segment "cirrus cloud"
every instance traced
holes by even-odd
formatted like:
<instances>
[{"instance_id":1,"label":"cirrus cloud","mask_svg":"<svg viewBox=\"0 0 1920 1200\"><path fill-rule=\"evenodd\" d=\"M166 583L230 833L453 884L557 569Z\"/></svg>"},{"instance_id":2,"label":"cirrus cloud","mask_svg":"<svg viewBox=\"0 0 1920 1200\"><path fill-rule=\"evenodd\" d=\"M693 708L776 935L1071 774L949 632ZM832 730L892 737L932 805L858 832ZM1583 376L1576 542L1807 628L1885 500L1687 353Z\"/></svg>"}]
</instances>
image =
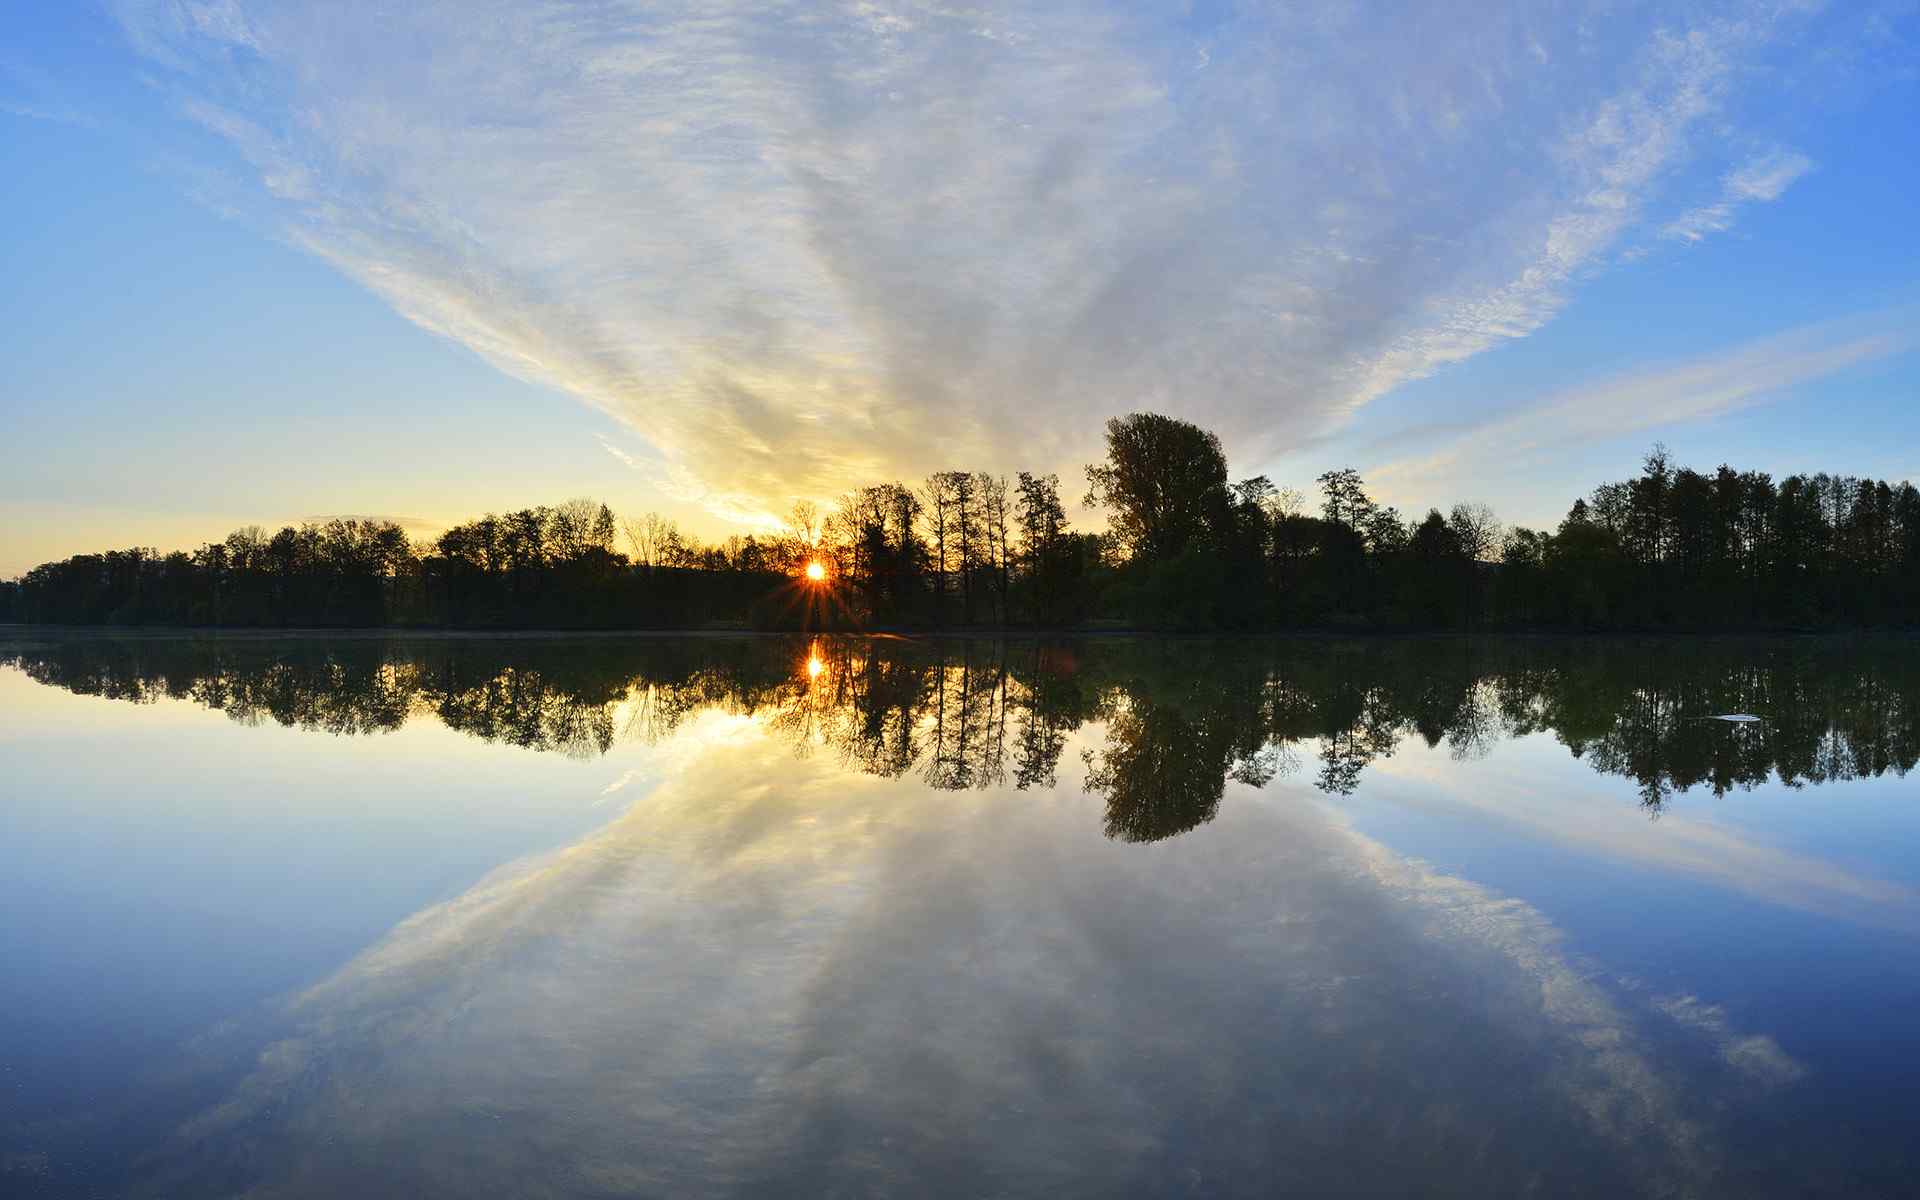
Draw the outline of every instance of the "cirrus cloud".
<instances>
[{"instance_id":1,"label":"cirrus cloud","mask_svg":"<svg viewBox=\"0 0 1920 1200\"><path fill-rule=\"evenodd\" d=\"M1776 151L1758 157L1725 175L1721 199L1689 210L1667 225L1662 232L1663 237L1696 243L1711 234L1731 230L1738 208L1743 204L1774 201L1784 194L1788 187L1813 167L1812 160L1796 152Z\"/></svg>"},{"instance_id":2,"label":"cirrus cloud","mask_svg":"<svg viewBox=\"0 0 1920 1200\"><path fill-rule=\"evenodd\" d=\"M856 482L959 463L1050 467L1087 452L1104 415L1149 405L1210 424L1253 459L1333 433L1378 395L1541 327L1643 216L1677 166L1716 138L1748 68L1794 29L1806 6L1619 13L1612 5L1347 6L1283 13L1198 5L1184 12L1135 12L1100 3L953 6L908 1L781 5L474 2L314 6L283 0L127 0L120 16L180 110L237 153L259 217L429 329L461 342L511 374L566 389L647 439L671 488L725 516L748 520ZM1741 200L1772 198L1792 179L1785 169L1748 178Z\"/></svg>"}]
</instances>

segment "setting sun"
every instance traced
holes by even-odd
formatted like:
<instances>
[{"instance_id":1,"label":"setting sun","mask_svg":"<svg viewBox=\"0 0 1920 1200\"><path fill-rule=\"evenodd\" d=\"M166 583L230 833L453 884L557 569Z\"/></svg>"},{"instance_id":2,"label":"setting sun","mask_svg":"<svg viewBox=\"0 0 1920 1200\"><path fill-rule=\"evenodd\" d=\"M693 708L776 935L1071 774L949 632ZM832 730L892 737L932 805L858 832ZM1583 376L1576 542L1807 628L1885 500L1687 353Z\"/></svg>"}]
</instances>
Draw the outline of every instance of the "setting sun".
<instances>
[{"instance_id":1,"label":"setting sun","mask_svg":"<svg viewBox=\"0 0 1920 1200\"><path fill-rule=\"evenodd\" d=\"M817 656L810 656L806 663L806 671L810 679L819 677L825 670L825 663Z\"/></svg>"},{"instance_id":2,"label":"setting sun","mask_svg":"<svg viewBox=\"0 0 1920 1200\"><path fill-rule=\"evenodd\" d=\"M804 571L805 577L812 582L821 582L826 579L827 573L824 564L816 560L808 562Z\"/></svg>"}]
</instances>

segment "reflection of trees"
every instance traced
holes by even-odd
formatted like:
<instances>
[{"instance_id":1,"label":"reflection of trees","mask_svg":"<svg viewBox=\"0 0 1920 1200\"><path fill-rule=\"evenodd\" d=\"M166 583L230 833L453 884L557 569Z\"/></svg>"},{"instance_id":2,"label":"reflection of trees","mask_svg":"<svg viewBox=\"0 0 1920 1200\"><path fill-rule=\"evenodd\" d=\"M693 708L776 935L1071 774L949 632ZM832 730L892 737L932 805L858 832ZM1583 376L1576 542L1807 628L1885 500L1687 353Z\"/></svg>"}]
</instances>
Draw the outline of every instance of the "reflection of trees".
<instances>
[{"instance_id":1,"label":"reflection of trees","mask_svg":"<svg viewBox=\"0 0 1920 1200\"><path fill-rule=\"evenodd\" d=\"M768 725L804 751L817 746L831 747L846 766L867 773L899 778L917 769L925 784L939 791L983 788L1006 783L1010 738L1016 787L1052 786L1067 736L1086 720L1086 705L1072 677L1073 659L1045 646L965 639L928 643L858 639L818 639L808 645L808 655L822 665L803 692L773 714Z\"/></svg>"},{"instance_id":2,"label":"reflection of trees","mask_svg":"<svg viewBox=\"0 0 1920 1200\"><path fill-rule=\"evenodd\" d=\"M898 777L908 773L924 752L917 714L930 688L930 664L914 656L874 652L874 642L845 641L827 644L822 661L827 665L820 690L831 722L825 730L826 740L840 749L845 764L873 776Z\"/></svg>"},{"instance_id":3,"label":"reflection of trees","mask_svg":"<svg viewBox=\"0 0 1920 1200\"><path fill-rule=\"evenodd\" d=\"M1336 795L1350 795L1357 787L1364 767L1376 759L1390 754L1398 740L1399 727L1407 718L1396 720L1389 695L1348 678L1337 678L1315 706L1321 727L1319 757L1321 768L1316 781L1321 790Z\"/></svg>"},{"instance_id":4,"label":"reflection of trees","mask_svg":"<svg viewBox=\"0 0 1920 1200\"><path fill-rule=\"evenodd\" d=\"M1213 819L1224 790L1225 776L1219 759L1201 739L1199 731L1175 709L1148 703L1117 701L1107 723L1107 746L1102 753L1087 752L1086 790L1103 796L1107 801L1106 836L1132 842L1154 841L1179 834Z\"/></svg>"},{"instance_id":5,"label":"reflection of trees","mask_svg":"<svg viewBox=\"0 0 1920 1200\"><path fill-rule=\"evenodd\" d=\"M924 777L930 786L944 791L989 786L1003 781L1007 668L1004 657L1004 644L960 641L934 670L931 709L931 744Z\"/></svg>"},{"instance_id":6,"label":"reflection of trees","mask_svg":"<svg viewBox=\"0 0 1920 1200\"><path fill-rule=\"evenodd\" d=\"M77 693L146 704L162 698L185 700L225 712L244 725L272 723L341 735L358 735L396 729L405 723L421 686L417 664L387 658L374 643L343 642L323 649L320 642L289 642L274 654L255 654L258 648L205 641L83 639L34 645L1 658L40 682Z\"/></svg>"},{"instance_id":7,"label":"reflection of trees","mask_svg":"<svg viewBox=\"0 0 1920 1200\"><path fill-rule=\"evenodd\" d=\"M249 725L267 722L340 736L395 731L413 717L429 715L451 728L491 742L585 756L605 753L620 736L663 737L693 712L718 705L747 712L774 702L793 685L785 657L746 639L694 645L662 639L643 642L419 641L372 639L87 639L19 649L6 659L38 681L81 693L146 703L161 696L197 702Z\"/></svg>"},{"instance_id":8,"label":"reflection of trees","mask_svg":"<svg viewBox=\"0 0 1920 1200\"><path fill-rule=\"evenodd\" d=\"M1105 688L1099 714L1104 718L1106 738L1102 750L1085 752L1085 789L1107 799L1106 834L1124 841L1154 841L1184 832L1214 818L1228 778L1259 788L1272 778L1282 760L1277 747L1270 745L1272 724L1267 670L1229 648L1186 643L1145 643L1116 664L1123 672Z\"/></svg>"},{"instance_id":9,"label":"reflection of trees","mask_svg":"<svg viewBox=\"0 0 1920 1200\"><path fill-rule=\"evenodd\" d=\"M1077 681L1077 659L1067 648L1042 646L1033 647L1023 683L1016 685L1015 702L1020 714L1016 739L1015 786L1023 790L1033 787L1053 788L1057 780L1057 766L1069 734L1077 728L1088 706Z\"/></svg>"},{"instance_id":10,"label":"reflection of trees","mask_svg":"<svg viewBox=\"0 0 1920 1200\"><path fill-rule=\"evenodd\" d=\"M1920 759L1920 655L1900 641L1860 641L1763 643L1704 648L1679 663L1660 643L1629 645L1580 664L1578 673L1565 673L1548 689L1558 717L1550 726L1571 749L1601 771L1634 779L1648 808L1656 811L1675 793L1701 786L1720 796L1776 778L1791 787L1908 772ZM1731 725L1709 719L1722 713L1754 713L1765 718L1755 725Z\"/></svg>"},{"instance_id":11,"label":"reflection of trees","mask_svg":"<svg viewBox=\"0 0 1920 1200\"><path fill-rule=\"evenodd\" d=\"M829 638L453 639L134 638L59 639L12 646L1 659L47 685L140 704L175 697L222 711L245 724L273 723L339 735L378 734L422 716L486 741L581 756L600 755L622 740L656 741L708 709L755 717L802 753L829 752L851 771L896 778L916 776L933 789L1054 787L1069 738L1090 721L1102 742L1084 753L1084 787L1106 800L1108 834L1127 841L1158 840L1212 818L1230 780L1257 787L1300 766L1300 748L1317 747L1316 787L1335 796L1355 792L1369 765L1414 737L1459 759L1482 758L1504 738L1547 732L1599 771L1632 779L1650 810L1696 785L1720 795L1776 777L1793 787L1910 771L1920 759L1920 652L1904 642L1442 641L1022 641ZM1736 727L1705 719L1727 711L1760 713L1763 724Z\"/></svg>"}]
</instances>

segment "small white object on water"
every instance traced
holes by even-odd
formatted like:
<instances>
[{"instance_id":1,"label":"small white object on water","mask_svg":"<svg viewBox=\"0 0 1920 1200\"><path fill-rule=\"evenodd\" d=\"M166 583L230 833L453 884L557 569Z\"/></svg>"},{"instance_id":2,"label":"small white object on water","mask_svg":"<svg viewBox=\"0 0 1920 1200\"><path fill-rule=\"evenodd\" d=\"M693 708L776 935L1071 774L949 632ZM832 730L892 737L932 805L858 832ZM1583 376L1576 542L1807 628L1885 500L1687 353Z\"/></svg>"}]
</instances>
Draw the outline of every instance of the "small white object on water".
<instances>
[{"instance_id":1,"label":"small white object on water","mask_svg":"<svg viewBox=\"0 0 1920 1200\"><path fill-rule=\"evenodd\" d=\"M1708 719L1717 720L1737 724L1758 723L1763 719L1751 714L1727 714L1725 715L1716 715Z\"/></svg>"}]
</instances>

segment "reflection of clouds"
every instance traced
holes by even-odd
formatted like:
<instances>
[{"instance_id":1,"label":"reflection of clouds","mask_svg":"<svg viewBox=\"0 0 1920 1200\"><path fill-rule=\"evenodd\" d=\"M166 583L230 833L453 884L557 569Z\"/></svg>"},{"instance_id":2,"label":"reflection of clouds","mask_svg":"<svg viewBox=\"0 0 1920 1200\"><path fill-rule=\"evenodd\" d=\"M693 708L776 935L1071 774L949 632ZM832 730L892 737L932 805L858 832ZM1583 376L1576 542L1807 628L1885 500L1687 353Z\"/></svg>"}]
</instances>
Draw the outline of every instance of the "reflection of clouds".
<instances>
[{"instance_id":1,"label":"reflection of clouds","mask_svg":"<svg viewBox=\"0 0 1920 1200\"><path fill-rule=\"evenodd\" d=\"M1529 835L1560 843L1578 851L1675 873L1778 905L1875 926L1908 929L1920 928L1920 894L1905 885L1858 875L1832 863L1755 842L1726 827L1669 813L1661 815L1657 837L1649 835L1645 813L1602 797L1585 803L1568 796L1548 805L1541 801L1540 774L1511 762L1525 751L1517 743L1506 748L1506 768L1463 775L1456 764L1429 762L1412 746L1399 758L1374 764L1381 776L1419 781L1417 794L1395 794L1395 803L1467 809L1479 817L1525 828Z\"/></svg>"},{"instance_id":2,"label":"reflection of clouds","mask_svg":"<svg viewBox=\"0 0 1920 1200\"><path fill-rule=\"evenodd\" d=\"M1663 1148L1652 1167L1664 1191L1684 1194L1713 1171L1700 1124L1678 1101L1673 1082L1662 1078L1647 1057L1635 1048L1624 1016L1611 998L1572 967L1559 949L1560 932L1542 913L1517 898L1502 897L1467 880L1438 873L1419 861L1403 859L1375 841L1353 832L1354 858L1384 889L1407 898L1424 914L1437 934L1479 944L1509 960L1522 975L1538 985L1541 1011L1572 1044L1561 1083L1598 1130L1639 1151L1649 1139Z\"/></svg>"},{"instance_id":3,"label":"reflection of clouds","mask_svg":"<svg viewBox=\"0 0 1920 1200\"><path fill-rule=\"evenodd\" d=\"M1806 1069L1787 1054L1772 1037L1763 1035L1743 1035L1732 1028L1723 1006L1707 1004L1691 994L1657 999L1655 1006L1682 1025L1705 1034L1716 1043L1724 1060L1731 1066L1750 1078L1763 1084L1778 1085L1794 1082L1805 1075Z\"/></svg>"},{"instance_id":4,"label":"reflection of clouds","mask_svg":"<svg viewBox=\"0 0 1920 1200\"><path fill-rule=\"evenodd\" d=\"M1612 1002L1565 963L1551 926L1529 907L1399 859L1305 804L1242 790L1214 824L1172 841L1131 847L1099 838L1097 805L1076 795L995 788L952 794L839 770L736 721L667 745L674 767L647 800L576 846L500 871L454 901L422 912L291 1006L292 1033L268 1051L253 1076L185 1131L174 1178L189 1182L229 1161L260 1164L260 1196L347 1194L369 1183L411 1194L703 1194L920 1191L952 1194L1396 1190L1557 1191L1691 1190L1712 1167L1702 1126L1681 1116L1682 1081L1658 1076Z\"/></svg>"},{"instance_id":5,"label":"reflection of clouds","mask_svg":"<svg viewBox=\"0 0 1920 1200\"><path fill-rule=\"evenodd\" d=\"M641 769L635 768L624 772L614 780L601 789L599 795L602 801L625 788L642 775Z\"/></svg>"}]
</instances>

